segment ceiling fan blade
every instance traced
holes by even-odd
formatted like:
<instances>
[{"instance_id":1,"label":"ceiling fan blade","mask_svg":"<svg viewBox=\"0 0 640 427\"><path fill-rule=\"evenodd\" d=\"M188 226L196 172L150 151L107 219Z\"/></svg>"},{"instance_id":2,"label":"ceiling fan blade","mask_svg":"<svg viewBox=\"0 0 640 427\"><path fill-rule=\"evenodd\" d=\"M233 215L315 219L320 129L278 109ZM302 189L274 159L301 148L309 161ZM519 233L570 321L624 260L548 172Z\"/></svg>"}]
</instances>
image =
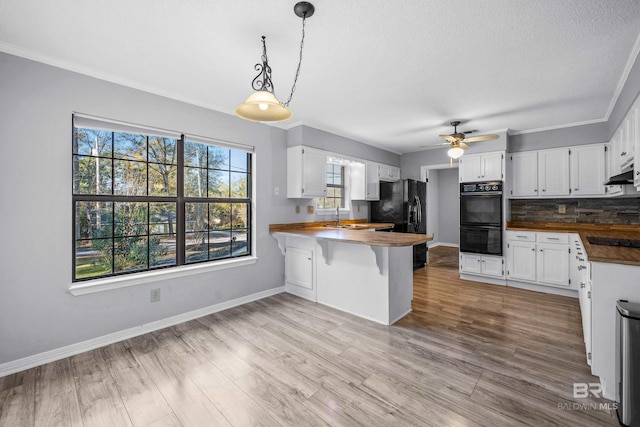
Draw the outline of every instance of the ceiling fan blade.
<instances>
[{"instance_id":1,"label":"ceiling fan blade","mask_svg":"<svg viewBox=\"0 0 640 427\"><path fill-rule=\"evenodd\" d=\"M499 138L499 135L487 135L471 137L466 138L461 141L463 142L478 142L482 141L493 140Z\"/></svg>"},{"instance_id":2,"label":"ceiling fan blade","mask_svg":"<svg viewBox=\"0 0 640 427\"><path fill-rule=\"evenodd\" d=\"M438 135L442 138L451 143L456 142L459 140L450 135Z\"/></svg>"},{"instance_id":3,"label":"ceiling fan blade","mask_svg":"<svg viewBox=\"0 0 640 427\"><path fill-rule=\"evenodd\" d=\"M462 148L464 150L468 149L469 147L466 143L462 142L459 143L460 148Z\"/></svg>"}]
</instances>

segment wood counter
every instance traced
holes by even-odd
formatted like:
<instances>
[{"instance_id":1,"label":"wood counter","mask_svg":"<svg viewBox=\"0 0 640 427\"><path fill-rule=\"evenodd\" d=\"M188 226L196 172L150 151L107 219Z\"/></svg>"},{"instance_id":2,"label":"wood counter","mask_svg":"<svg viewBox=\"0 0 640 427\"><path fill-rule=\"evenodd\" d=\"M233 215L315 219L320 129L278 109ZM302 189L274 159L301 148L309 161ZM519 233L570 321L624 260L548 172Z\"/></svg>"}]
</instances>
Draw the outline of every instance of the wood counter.
<instances>
[{"instance_id":1,"label":"wood counter","mask_svg":"<svg viewBox=\"0 0 640 427\"><path fill-rule=\"evenodd\" d=\"M632 248L590 244L587 237L606 237L622 239L640 239L640 226L634 225L600 224L562 223L546 222L515 222L507 222L507 230L535 231L540 232L553 232L572 233L579 234L590 261L640 266L640 249L636 248Z\"/></svg>"},{"instance_id":2,"label":"wood counter","mask_svg":"<svg viewBox=\"0 0 640 427\"><path fill-rule=\"evenodd\" d=\"M274 224L270 225L270 233L320 239L375 246L397 247L404 246L411 246L427 242L433 239L433 235L407 233L385 232L375 232L371 230L386 228L391 228L394 224L386 223L375 223L353 222L341 221L340 224L347 226L353 224L355 228L336 228L332 222L324 222L284 224Z\"/></svg>"}]
</instances>

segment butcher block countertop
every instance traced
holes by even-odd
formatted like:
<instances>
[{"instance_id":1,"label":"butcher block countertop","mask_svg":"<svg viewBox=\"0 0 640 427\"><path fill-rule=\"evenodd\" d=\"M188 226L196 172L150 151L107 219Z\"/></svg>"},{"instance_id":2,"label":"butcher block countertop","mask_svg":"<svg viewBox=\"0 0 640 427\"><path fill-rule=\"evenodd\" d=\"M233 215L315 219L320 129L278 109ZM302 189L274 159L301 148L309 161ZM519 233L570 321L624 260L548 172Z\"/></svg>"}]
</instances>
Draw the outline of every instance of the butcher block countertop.
<instances>
[{"instance_id":1,"label":"butcher block countertop","mask_svg":"<svg viewBox=\"0 0 640 427\"><path fill-rule=\"evenodd\" d=\"M515 222L507 222L507 230L535 231L540 232L551 232L574 233L579 234L590 261L622 264L640 266L640 248L632 248L616 246L596 245L589 243L587 237L603 237L621 239L627 239L640 240L640 225L594 224L568 223L540 222Z\"/></svg>"},{"instance_id":2,"label":"butcher block countertop","mask_svg":"<svg viewBox=\"0 0 640 427\"><path fill-rule=\"evenodd\" d=\"M389 247L410 246L427 242L433 239L432 235L421 234L386 232L375 232L370 229L377 229L392 228L394 225L390 223L368 223L364 221L352 220L344 220L339 223L343 228L339 228L335 227L335 222L331 221L298 223L282 224L271 224L269 230L271 234L287 234L296 236L338 241L348 243L364 244L372 246L385 246Z\"/></svg>"}]
</instances>

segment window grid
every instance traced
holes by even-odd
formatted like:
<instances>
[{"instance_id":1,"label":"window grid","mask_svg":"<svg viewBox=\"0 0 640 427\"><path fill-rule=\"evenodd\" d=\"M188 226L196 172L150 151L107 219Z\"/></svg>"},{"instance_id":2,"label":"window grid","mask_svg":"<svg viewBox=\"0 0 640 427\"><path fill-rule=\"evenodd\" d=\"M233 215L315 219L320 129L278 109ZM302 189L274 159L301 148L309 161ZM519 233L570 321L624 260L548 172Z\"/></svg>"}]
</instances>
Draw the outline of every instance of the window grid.
<instances>
[{"instance_id":1,"label":"window grid","mask_svg":"<svg viewBox=\"0 0 640 427\"><path fill-rule=\"evenodd\" d=\"M132 161L126 153L116 153L115 139L118 132L111 132L107 156L99 150L97 135L95 145L89 153L83 153L78 144L77 130L93 130L74 127L73 138L73 258L73 282L79 281L208 261L251 255L251 154L193 142L207 153L211 150L221 150L229 161L233 155L245 160L241 168L244 182L244 197L234 198L230 186L226 197L209 197L209 170L225 172L230 185L233 169L229 162L227 169L209 167L209 155L205 164L206 176L206 197L185 197L185 158L184 151L185 137L175 140L171 156L173 160L166 156L159 161L150 158L152 149L149 138L161 139L150 135L143 135L145 154L143 158L132 160L145 166L146 171L144 195L117 194L116 161ZM187 261L185 254L186 245L185 206L193 202L204 203L207 208L206 224L207 230L206 258ZM213 258L211 247L211 226L210 204L226 206L231 215L227 232L229 252ZM79 167L84 158L103 159L111 163L109 169L111 194L102 194L100 180L101 172L99 161L92 164L90 159L84 167L96 167L94 182L83 182ZM99 252L103 258L109 257L108 266L101 271L78 274L79 249L84 249L85 254ZM163 172L167 175L174 172L173 182L167 183L167 177L163 176L165 189L170 194L159 196L151 186L151 169L156 166L160 168L170 166ZM132 223L120 224L118 204L131 204L129 208L146 210L143 224ZM87 222L86 234L93 230L91 220L96 220L96 226L102 223L102 216L108 211L98 208L109 204L109 234L82 235L82 220ZM128 268L120 269L121 265L115 259L128 249L141 241L145 247L144 254L138 258L131 252L126 252L126 256L137 262ZM168 252L170 261L157 263L155 259L157 248L151 246L161 241L165 237L165 247L159 246L158 253ZM233 216L234 205L244 207L244 227L238 227ZM95 203L97 207L86 219L78 218L82 203L90 204ZM152 217L163 204L165 208L166 222ZM244 244L235 245L237 230L244 231ZM110 249L100 252L101 245L94 242L105 243L110 240ZM130 234L117 228L130 227L134 231ZM82 185L88 188L94 185L96 189L83 192ZM160 224L163 228L163 234L154 229ZM239 246L245 250L234 251L234 247ZM170 253L171 241L175 252ZM92 243L89 251L86 246L88 242ZM170 188L175 183L175 194ZM124 186L130 186L131 182L125 182ZM142 248L133 246L134 251ZM104 227L98 232L104 233ZM139 227L147 232L140 232Z\"/></svg>"},{"instance_id":2,"label":"window grid","mask_svg":"<svg viewBox=\"0 0 640 427\"><path fill-rule=\"evenodd\" d=\"M317 209L335 209L336 207L343 208L345 207L345 187L344 183L345 167L339 164L327 163L326 166L326 182L327 192L325 197L317 199Z\"/></svg>"}]
</instances>

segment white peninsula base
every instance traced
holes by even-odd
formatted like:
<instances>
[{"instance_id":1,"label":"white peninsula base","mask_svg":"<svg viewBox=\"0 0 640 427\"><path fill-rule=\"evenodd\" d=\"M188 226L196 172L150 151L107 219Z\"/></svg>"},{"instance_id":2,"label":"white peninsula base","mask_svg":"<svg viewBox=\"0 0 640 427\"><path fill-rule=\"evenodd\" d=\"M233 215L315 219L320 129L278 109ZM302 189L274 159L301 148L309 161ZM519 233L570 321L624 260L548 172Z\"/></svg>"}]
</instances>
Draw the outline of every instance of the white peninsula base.
<instances>
[{"instance_id":1,"label":"white peninsula base","mask_svg":"<svg viewBox=\"0 0 640 427\"><path fill-rule=\"evenodd\" d=\"M411 302L413 295L413 279L412 246L379 246L316 238L308 238L282 233L273 233L285 257L285 288L288 292L349 313L386 325L391 325L411 311Z\"/></svg>"}]
</instances>

